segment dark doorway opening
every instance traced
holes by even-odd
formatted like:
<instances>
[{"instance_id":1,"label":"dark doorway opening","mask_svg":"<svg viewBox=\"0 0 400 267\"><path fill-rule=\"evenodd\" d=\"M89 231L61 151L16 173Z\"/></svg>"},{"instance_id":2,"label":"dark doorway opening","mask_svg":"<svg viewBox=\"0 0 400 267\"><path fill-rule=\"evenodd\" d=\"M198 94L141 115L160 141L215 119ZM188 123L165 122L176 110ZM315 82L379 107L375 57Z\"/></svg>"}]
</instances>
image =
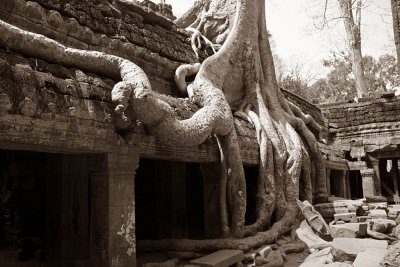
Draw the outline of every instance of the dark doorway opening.
<instances>
[{"instance_id":1,"label":"dark doorway opening","mask_svg":"<svg viewBox=\"0 0 400 267\"><path fill-rule=\"evenodd\" d=\"M142 158L135 176L136 218L136 236L138 240L149 239L153 240L173 238L178 238L201 239L205 238L204 223L204 202L203 179L200 164L150 159L146 159Z\"/></svg>"},{"instance_id":2,"label":"dark doorway opening","mask_svg":"<svg viewBox=\"0 0 400 267\"><path fill-rule=\"evenodd\" d=\"M259 171L259 167L257 166L244 166L244 170L246 179L246 196L247 200L246 204L245 225L250 225L256 222L257 216L256 212L257 192L257 186Z\"/></svg>"},{"instance_id":3,"label":"dark doorway opening","mask_svg":"<svg viewBox=\"0 0 400 267\"><path fill-rule=\"evenodd\" d=\"M330 177L330 181L331 195L334 196L339 197L346 198L346 190L347 186L346 182L345 175L344 171L340 170L331 170Z\"/></svg>"},{"instance_id":4,"label":"dark doorway opening","mask_svg":"<svg viewBox=\"0 0 400 267\"><path fill-rule=\"evenodd\" d=\"M362 178L360 171L356 170L357 171L350 171L349 179L350 181L350 188L351 198L354 199L359 199L363 198Z\"/></svg>"},{"instance_id":5,"label":"dark doorway opening","mask_svg":"<svg viewBox=\"0 0 400 267\"><path fill-rule=\"evenodd\" d=\"M397 202L398 200L400 184L399 173L399 163L397 158L391 158L387 159L379 159L379 166L381 189L382 195L387 197L389 201L393 202Z\"/></svg>"},{"instance_id":6,"label":"dark doorway opening","mask_svg":"<svg viewBox=\"0 0 400 267\"><path fill-rule=\"evenodd\" d=\"M18 263L30 261L35 262L44 262L45 224L46 182L47 158L46 154L42 153L0 150L0 239L1 245L0 249L3 256L4 264ZM0 262L0 266L5 266Z\"/></svg>"},{"instance_id":7,"label":"dark doorway opening","mask_svg":"<svg viewBox=\"0 0 400 267\"><path fill-rule=\"evenodd\" d=\"M0 266L88 266L90 259L90 192L88 162L88 155L73 155L24 151L0 150Z\"/></svg>"}]
</instances>

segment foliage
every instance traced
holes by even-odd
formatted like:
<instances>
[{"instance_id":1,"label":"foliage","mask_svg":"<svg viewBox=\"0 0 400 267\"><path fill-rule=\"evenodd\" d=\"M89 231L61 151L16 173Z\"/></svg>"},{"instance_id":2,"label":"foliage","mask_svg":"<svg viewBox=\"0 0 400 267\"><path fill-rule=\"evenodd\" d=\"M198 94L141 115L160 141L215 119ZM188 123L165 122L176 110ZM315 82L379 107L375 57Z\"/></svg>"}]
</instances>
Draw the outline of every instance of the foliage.
<instances>
[{"instance_id":1,"label":"foliage","mask_svg":"<svg viewBox=\"0 0 400 267\"><path fill-rule=\"evenodd\" d=\"M336 102L352 100L356 99L356 92L354 76L352 72L352 64L351 57L345 52L336 53L332 52L331 58L323 60L322 64L330 70L326 77L319 79L311 85L307 84L307 79L301 76L291 73L282 78L281 83L282 87L307 99L312 102L317 103ZM400 87L400 76L396 68L396 58L390 54L385 54L376 59L370 56L363 56L364 71L367 85L365 97L377 97L383 93Z\"/></svg>"}]
</instances>

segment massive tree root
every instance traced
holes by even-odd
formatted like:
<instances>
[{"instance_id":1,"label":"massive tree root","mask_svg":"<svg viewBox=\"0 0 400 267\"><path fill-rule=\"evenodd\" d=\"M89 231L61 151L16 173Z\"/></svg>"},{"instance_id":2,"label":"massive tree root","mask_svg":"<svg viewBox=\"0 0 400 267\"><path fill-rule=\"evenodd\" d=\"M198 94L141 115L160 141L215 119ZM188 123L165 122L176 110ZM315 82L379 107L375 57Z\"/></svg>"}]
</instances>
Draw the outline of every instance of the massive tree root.
<instances>
[{"instance_id":1,"label":"massive tree root","mask_svg":"<svg viewBox=\"0 0 400 267\"><path fill-rule=\"evenodd\" d=\"M181 91L188 90L181 78L186 74L199 72L190 87L192 98L200 108L190 118L182 119L177 117L171 103L184 105L184 99L172 100L153 91L145 74L139 67L125 59L99 52L71 49L43 36L26 32L0 21L1 34L0 46L9 48L26 55L100 74L123 81L116 84L112 92L113 101L117 104L116 113L121 115L125 124L134 118L139 119L153 135L163 142L179 146L197 146L211 136L217 136L221 153L220 212L222 231L222 239L206 240L172 240L138 241L138 250L204 251L229 248L246 250L268 243L272 243L280 236L290 231L298 221L297 199L322 200L326 198L326 183L324 162L319 149L317 140L306 124L309 120L285 98L277 85L272 57L265 21L264 0L213 0L208 2L204 10L209 14L218 14L217 20L227 23L219 34L208 38L214 42L223 40L223 44L218 52L204 61L198 70L198 65L183 67L177 78ZM254 124L260 149L260 159L256 211L257 218L254 224L245 226L246 198L246 185L237 135L234 126L232 110ZM196 29L200 31L212 28L207 21L208 16L200 16ZM225 17L221 15L220 9L225 11Z\"/></svg>"},{"instance_id":2,"label":"massive tree root","mask_svg":"<svg viewBox=\"0 0 400 267\"><path fill-rule=\"evenodd\" d=\"M254 224L244 226L242 234L249 237L240 240L234 239L210 240L183 240L139 241L140 250L165 250L169 249L194 250L233 248L247 249L270 242L290 230L297 221L298 208L296 203L297 199L322 201L326 199L326 183L324 162L318 146L317 138L321 139L321 128L310 115L305 115L297 106L287 101L277 85L267 31L265 25L264 0L241 0L237 1L235 22L226 40L217 54L205 60L193 85L194 96L196 100L196 86L204 80L212 81L215 86L222 89L229 104L238 116L253 123L255 128L260 149L260 159L256 211L257 220ZM229 1L210 1L204 6L195 5L190 15L197 20L190 24L189 16L179 21L184 27L197 25L198 31L207 26L205 14L216 13L210 9L233 10ZM228 185L227 206L224 202L224 198L220 200L222 233L226 235L228 227L226 222L231 220L231 226L244 220L233 217L227 219L224 207L237 208L238 203L233 203L235 199L229 196L229 192L238 188L229 186L232 177L228 177ZM226 172L222 172L221 185L220 189L223 197ZM209 40L218 40L218 36L213 35ZM316 138L307 126L317 133ZM245 192L245 187L239 187L240 192ZM230 14L226 13L227 21ZM197 10L197 16L192 15ZM241 226L235 225L236 230ZM229 150L224 154L229 155ZM243 181L242 177L237 181Z\"/></svg>"}]
</instances>

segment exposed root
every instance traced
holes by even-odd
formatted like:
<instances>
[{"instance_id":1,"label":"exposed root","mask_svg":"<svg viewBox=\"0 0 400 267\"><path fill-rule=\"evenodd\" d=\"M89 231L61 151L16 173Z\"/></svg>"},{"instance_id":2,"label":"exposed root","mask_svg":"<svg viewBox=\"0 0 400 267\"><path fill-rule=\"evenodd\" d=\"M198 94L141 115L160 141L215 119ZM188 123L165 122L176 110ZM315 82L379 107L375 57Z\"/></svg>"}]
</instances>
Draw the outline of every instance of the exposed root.
<instances>
[{"instance_id":1,"label":"exposed root","mask_svg":"<svg viewBox=\"0 0 400 267\"><path fill-rule=\"evenodd\" d=\"M205 37L199 30L189 27L185 29L188 30L186 31L192 32L191 43L192 50L193 50L197 58L199 58L199 51L202 47L202 44L201 40L202 38L205 43L205 48L203 49L207 49L209 47L211 48L214 54L217 52L215 48L216 44L215 46L207 37Z\"/></svg>"},{"instance_id":2,"label":"exposed root","mask_svg":"<svg viewBox=\"0 0 400 267\"><path fill-rule=\"evenodd\" d=\"M299 107L298 107L294 104L288 101L288 103L294 115L303 120L305 124L315 131L317 134L318 141L323 142L321 143L326 143L326 141L322 136L322 127L316 122L312 116L308 114L304 114Z\"/></svg>"},{"instance_id":3,"label":"exposed root","mask_svg":"<svg viewBox=\"0 0 400 267\"><path fill-rule=\"evenodd\" d=\"M202 251L212 251L224 249L235 249L242 250L246 252L254 248L260 247L261 245L272 244L277 240L279 236L290 231L291 229L291 225L283 224L278 227L274 224L269 231L259 232L255 235L239 239L210 239L200 240L178 239L150 240L138 240L137 243L138 251L144 252L155 251L167 251L171 250L201 252Z\"/></svg>"},{"instance_id":4,"label":"exposed root","mask_svg":"<svg viewBox=\"0 0 400 267\"><path fill-rule=\"evenodd\" d=\"M228 206L230 207L231 221L231 236L238 238L242 238L244 235L244 227L246 207L246 186L244 173L243 166L236 163L242 161L239 148L236 131L234 129L227 135L221 137L221 143L223 151L227 151L226 155L227 169L227 192Z\"/></svg>"},{"instance_id":5,"label":"exposed root","mask_svg":"<svg viewBox=\"0 0 400 267\"><path fill-rule=\"evenodd\" d=\"M193 96L193 92L191 88L187 86L186 80L185 80L187 76L190 76L196 74L199 70L202 64L198 63L193 63L195 64L185 64L180 66L176 69L174 79L175 79L175 83L177 87L180 94L179 95L192 97Z\"/></svg>"},{"instance_id":6,"label":"exposed root","mask_svg":"<svg viewBox=\"0 0 400 267\"><path fill-rule=\"evenodd\" d=\"M219 201L220 219L222 235L223 238L228 237L230 229L229 228L227 208L227 194L226 190L227 190L228 169L226 159L222 145L220 140L218 136L215 136L219 148L220 154L220 167L219 194Z\"/></svg>"},{"instance_id":7,"label":"exposed root","mask_svg":"<svg viewBox=\"0 0 400 267\"><path fill-rule=\"evenodd\" d=\"M304 144L303 151L303 165L301 170L300 179L300 185L301 185L299 194L300 198L300 200L306 200L310 202L314 201L313 200L313 189L311 171L311 161L307 150Z\"/></svg>"},{"instance_id":8,"label":"exposed root","mask_svg":"<svg viewBox=\"0 0 400 267\"><path fill-rule=\"evenodd\" d=\"M180 28L195 27L198 25L201 18L200 14L206 10L207 10L210 4L211 0L196 0L191 8L184 14L179 18L175 20L175 24Z\"/></svg>"},{"instance_id":9,"label":"exposed root","mask_svg":"<svg viewBox=\"0 0 400 267\"><path fill-rule=\"evenodd\" d=\"M378 232L372 229L373 227L373 223L371 220L368 224L367 230L367 234L371 237L375 239L381 240L385 240L396 241L397 239L388 235Z\"/></svg>"},{"instance_id":10,"label":"exposed root","mask_svg":"<svg viewBox=\"0 0 400 267\"><path fill-rule=\"evenodd\" d=\"M275 198L275 192L274 169L272 151L272 143L269 141L267 136L261 125L261 123L257 114L247 109L247 114L255 127L260 150L260 156L257 197L256 208L256 214L257 218L255 223L245 227L245 236L253 235L265 229L269 224L274 208L276 199Z\"/></svg>"}]
</instances>

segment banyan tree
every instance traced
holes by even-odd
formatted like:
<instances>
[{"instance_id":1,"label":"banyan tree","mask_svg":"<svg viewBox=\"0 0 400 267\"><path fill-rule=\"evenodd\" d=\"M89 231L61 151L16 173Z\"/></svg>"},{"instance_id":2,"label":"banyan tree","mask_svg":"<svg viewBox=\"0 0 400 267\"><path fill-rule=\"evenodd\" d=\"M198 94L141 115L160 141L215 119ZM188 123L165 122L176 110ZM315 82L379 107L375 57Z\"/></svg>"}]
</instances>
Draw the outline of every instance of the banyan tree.
<instances>
[{"instance_id":1,"label":"banyan tree","mask_svg":"<svg viewBox=\"0 0 400 267\"><path fill-rule=\"evenodd\" d=\"M138 121L146 127L149 132L163 142L178 146L197 146L210 137L215 139L220 150L219 209L222 234L219 239L205 240L174 240L140 241L143 249L161 250L194 251L233 248L246 250L260 245L274 242L277 238L293 229L300 219L296 200L322 201L327 198L324 162L318 144L320 129L311 116L305 114L295 105L286 99L277 83L265 19L265 0L198 0L186 14L176 21L177 26L187 28L193 33L192 45L196 53L205 48L210 56L201 58L198 63L178 67L175 78L180 92L189 96L180 98L162 95L152 90L149 80L143 70L129 60L99 52L69 48L43 36L24 31L0 21L1 30L0 43L10 49L52 62L75 67L119 80L112 91L112 97L115 104L116 124L117 128L125 128ZM237 135L234 124L235 119L247 120L254 125L259 146L260 155L257 187L256 222L245 226L246 198L246 183ZM194 104L198 107L192 115L187 117L178 116L176 110ZM195 74L194 81L188 85L185 81L185 76Z\"/></svg>"}]
</instances>

